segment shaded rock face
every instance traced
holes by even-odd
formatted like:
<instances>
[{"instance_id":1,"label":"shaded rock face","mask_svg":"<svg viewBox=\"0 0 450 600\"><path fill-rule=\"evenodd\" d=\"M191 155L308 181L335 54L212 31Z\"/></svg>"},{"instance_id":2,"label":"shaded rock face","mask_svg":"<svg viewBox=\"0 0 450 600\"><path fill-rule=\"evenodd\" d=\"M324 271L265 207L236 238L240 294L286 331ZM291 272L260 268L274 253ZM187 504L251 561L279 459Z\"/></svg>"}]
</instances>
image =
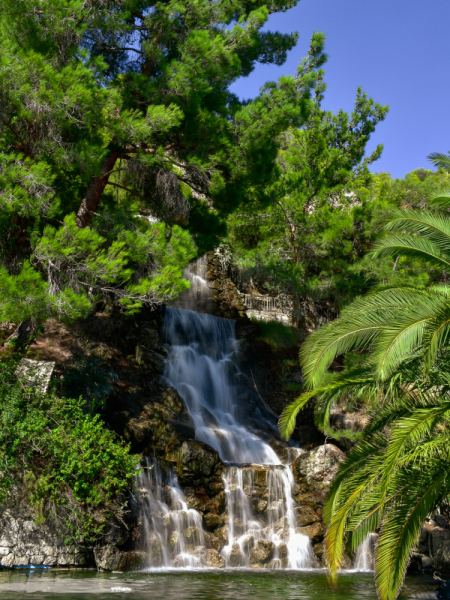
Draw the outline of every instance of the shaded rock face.
<instances>
[{"instance_id":1,"label":"shaded rock face","mask_svg":"<svg viewBox=\"0 0 450 600\"><path fill-rule=\"evenodd\" d=\"M220 255L210 252L207 256L207 274L208 284L212 294L213 302L213 313L217 316L233 319L246 316L245 309L241 296L236 286L228 276L228 272L226 267L221 260Z\"/></svg>"},{"instance_id":2,"label":"shaded rock face","mask_svg":"<svg viewBox=\"0 0 450 600\"><path fill-rule=\"evenodd\" d=\"M423 571L441 570L445 573L450 573L450 524L448 520L441 515L433 515L427 521L422 528L417 542L412 554L408 572L413 573Z\"/></svg>"}]
</instances>

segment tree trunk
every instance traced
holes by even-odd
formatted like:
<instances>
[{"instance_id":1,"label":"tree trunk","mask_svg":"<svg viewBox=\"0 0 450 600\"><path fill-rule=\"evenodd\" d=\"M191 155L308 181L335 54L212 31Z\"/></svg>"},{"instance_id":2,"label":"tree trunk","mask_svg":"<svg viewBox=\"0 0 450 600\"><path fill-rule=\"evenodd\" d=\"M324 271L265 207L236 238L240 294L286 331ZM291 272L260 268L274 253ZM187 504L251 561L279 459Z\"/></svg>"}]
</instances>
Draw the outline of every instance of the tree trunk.
<instances>
[{"instance_id":1,"label":"tree trunk","mask_svg":"<svg viewBox=\"0 0 450 600\"><path fill-rule=\"evenodd\" d=\"M83 228L89 225L92 219L93 214L97 211L100 201L100 199L108 182L110 170L113 170L115 164L121 153L117 150L113 150L105 160L102 165L101 170L101 174L98 176L93 176L89 185L86 195L81 204L76 217L76 222L79 228Z\"/></svg>"}]
</instances>

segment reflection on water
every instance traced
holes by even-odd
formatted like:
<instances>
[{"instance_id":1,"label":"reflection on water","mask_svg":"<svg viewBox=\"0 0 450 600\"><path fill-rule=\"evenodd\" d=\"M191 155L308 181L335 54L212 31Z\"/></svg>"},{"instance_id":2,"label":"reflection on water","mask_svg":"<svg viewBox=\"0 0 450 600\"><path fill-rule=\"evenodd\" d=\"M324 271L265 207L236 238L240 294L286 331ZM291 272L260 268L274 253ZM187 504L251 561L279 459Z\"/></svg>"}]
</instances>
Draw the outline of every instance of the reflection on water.
<instances>
[{"instance_id":1,"label":"reflection on water","mask_svg":"<svg viewBox=\"0 0 450 600\"><path fill-rule=\"evenodd\" d=\"M29 600L32 592L32 600L59 600L63 595L70 594L70 600L101 600L112 597L139 600L276 600L377 600L372 575L363 573L345 573L340 578L336 589L330 589L325 571L285 571L281 572L241 570L207 571L179 571L126 574L116 573L99 573L95 571L51 569L47 570L32 570L0 571L0 599ZM430 579L420 577L408 579L407 586L409 592L421 591L435 587Z\"/></svg>"}]
</instances>

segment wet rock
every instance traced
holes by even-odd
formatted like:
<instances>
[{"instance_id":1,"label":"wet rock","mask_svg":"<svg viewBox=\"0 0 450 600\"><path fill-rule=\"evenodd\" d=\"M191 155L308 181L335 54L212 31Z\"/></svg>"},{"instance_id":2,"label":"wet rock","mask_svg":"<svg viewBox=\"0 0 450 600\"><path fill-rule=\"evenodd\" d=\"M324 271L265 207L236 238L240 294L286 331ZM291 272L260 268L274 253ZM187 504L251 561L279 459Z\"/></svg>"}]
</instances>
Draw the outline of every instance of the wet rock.
<instances>
[{"instance_id":1,"label":"wet rock","mask_svg":"<svg viewBox=\"0 0 450 600\"><path fill-rule=\"evenodd\" d=\"M214 529L221 525L223 525L225 519L221 516L213 513L208 513L204 515L203 514L203 519L204 523L208 529Z\"/></svg>"},{"instance_id":2,"label":"wet rock","mask_svg":"<svg viewBox=\"0 0 450 600\"><path fill-rule=\"evenodd\" d=\"M200 536L200 532L197 527L193 526L190 526L184 530L184 537L187 545L196 547L200 545L201 538Z\"/></svg>"},{"instance_id":3,"label":"wet rock","mask_svg":"<svg viewBox=\"0 0 450 600\"><path fill-rule=\"evenodd\" d=\"M288 550L287 544L285 542L281 542L278 547L278 554L280 558L280 559L287 558L289 553Z\"/></svg>"},{"instance_id":4,"label":"wet rock","mask_svg":"<svg viewBox=\"0 0 450 600\"><path fill-rule=\"evenodd\" d=\"M220 552L224 546L224 542L214 535L208 532L204 532L204 537L207 549L214 549Z\"/></svg>"},{"instance_id":5,"label":"wet rock","mask_svg":"<svg viewBox=\"0 0 450 600\"><path fill-rule=\"evenodd\" d=\"M302 506L294 508L294 513L297 527L304 527L313 523L317 522L321 520L317 514L311 507L307 506Z\"/></svg>"},{"instance_id":6,"label":"wet rock","mask_svg":"<svg viewBox=\"0 0 450 600\"><path fill-rule=\"evenodd\" d=\"M305 527L296 528L295 532L305 535L310 539L313 544L319 543L323 541L326 531L325 527L322 522L317 522Z\"/></svg>"},{"instance_id":7,"label":"wet rock","mask_svg":"<svg viewBox=\"0 0 450 600\"><path fill-rule=\"evenodd\" d=\"M244 557L241 551L240 545L237 542L233 543L231 551L229 557L229 565L232 567L238 567L243 565L244 563Z\"/></svg>"},{"instance_id":8,"label":"wet rock","mask_svg":"<svg viewBox=\"0 0 450 600\"><path fill-rule=\"evenodd\" d=\"M323 543L318 543L314 544L313 549L314 554L316 558L319 562L319 564L322 564L324 557L324 543L322 542Z\"/></svg>"},{"instance_id":9,"label":"wet rock","mask_svg":"<svg viewBox=\"0 0 450 600\"><path fill-rule=\"evenodd\" d=\"M94 554L96 565L99 570L110 571L118 571L122 561L122 552L114 545L111 544L103 547L99 547L94 549Z\"/></svg>"},{"instance_id":10,"label":"wet rock","mask_svg":"<svg viewBox=\"0 0 450 600\"><path fill-rule=\"evenodd\" d=\"M271 569L274 570L278 569L282 569L282 563L281 559L274 559L265 565L266 570L267 569Z\"/></svg>"},{"instance_id":11,"label":"wet rock","mask_svg":"<svg viewBox=\"0 0 450 600\"><path fill-rule=\"evenodd\" d=\"M339 465L345 458L345 454L338 448L332 444L325 444L313 450L300 455L293 463L292 468L295 481L299 484L305 483L317 490L328 489L338 469Z\"/></svg>"},{"instance_id":12,"label":"wet rock","mask_svg":"<svg viewBox=\"0 0 450 600\"><path fill-rule=\"evenodd\" d=\"M147 566L149 562L149 558L147 552L135 551L128 552L123 552L121 562L118 569L120 571L126 572L127 571L135 571L140 570ZM162 566L162 559L158 565L155 564L151 566Z\"/></svg>"},{"instance_id":13,"label":"wet rock","mask_svg":"<svg viewBox=\"0 0 450 600\"><path fill-rule=\"evenodd\" d=\"M192 554L192 555L197 562L199 567L200 566L206 566L207 558L207 549L203 546L197 546Z\"/></svg>"},{"instance_id":14,"label":"wet rock","mask_svg":"<svg viewBox=\"0 0 450 600\"><path fill-rule=\"evenodd\" d=\"M215 550L209 549L206 553L206 566L213 568L224 568L226 564L224 558Z\"/></svg>"},{"instance_id":15,"label":"wet rock","mask_svg":"<svg viewBox=\"0 0 450 600\"><path fill-rule=\"evenodd\" d=\"M180 556L176 556L172 564L173 568L184 568L190 566L195 561L190 556L184 555L178 555Z\"/></svg>"},{"instance_id":16,"label":"wet rock","mask_svg":"<svg viewBox=\"0 0 450 600\"><path fill-rule=\"evenodd\" d=\"M180 542L181 538L178 532L179 531L175 531L170 535L168 543L170 548L175 550L178 546Z\"/></svg>"},{"instance_id":17,"label":"wet rock","mask_svg":"<svg viewBox=\"0 0 450 600\"><path fill-rule=\"evenodd\" d=\"M226 544L228 543L229 535L229 530L228 525L224 525L224 526L215 530L215 534L222 542Z\"/></svg>"},{"instance_id":18,"label":"wet rock","mask_svg":"<svg viewBox=\"0 0 450 600\"><path fill-rule=\"evenodd\" d=\"M255 542L254 537L253 535L247 535L242 541L242 548L244 552L247 556L253 547Z\"/></svg>"},{"instance_id":19,"label":"wet rock","mask_svg":"<svg viewBox=\"0 0 450 600\"><path fill-rule=\"evenodd\" d=\"M179 456L182 473L179 477L179 480L187 483L193 479L200 477L208 477L224 469L223 465L217 452L207 445L198 441L191 440L183 442Z\"/></svg>"},{"instance_id":20,"label":"wet rock","mask_svg":"<svg viewBox=\"0 0 450 600\"><path fill-rule=\"evenodd\" d=\"M269 560L272 556L274 552L275 546L272 541L263 539L259 539L256 543L252 549L250 553L250 564L263 563Z\"/></svg>"},{"instance_id":21,"label":"wet rock","mask_svg":"<svg viewBox=\"0 0 450 600\"><path fill-rule=\"evenodd\" d=\"M159 537L155 535L151 535L147 541L148 555L149 560L152 567L158 567L162 566L163 562L163 554L162 545Z\"/></svg>"},{"instance_id":22,"label":"wet rock","mask_svg":"<svg viewBox=\"0 0 450 600\"><path fill-rule=\"evenodd\" d=\"M256 502L255 508L255 512L260 513L264 512L267 508L268 503L267 502L266 500L260 499Z\"/></svg>"}]
</instances>

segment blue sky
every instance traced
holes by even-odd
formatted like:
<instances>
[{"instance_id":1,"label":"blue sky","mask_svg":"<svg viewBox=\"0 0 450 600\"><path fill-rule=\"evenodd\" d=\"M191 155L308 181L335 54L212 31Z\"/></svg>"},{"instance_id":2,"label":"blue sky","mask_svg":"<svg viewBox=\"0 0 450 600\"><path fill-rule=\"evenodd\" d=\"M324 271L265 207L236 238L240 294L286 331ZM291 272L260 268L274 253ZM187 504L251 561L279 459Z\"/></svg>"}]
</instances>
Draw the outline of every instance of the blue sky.
<instances>
[{"instance_id":1,"label":"blue sky","mask_svg":"<svg viewBox=\"0 0 450 600\"><path fill-rule=\"evenodd\" d=\"M426 157L432 151L445 152L450 151L450 44L449 39L450 17L450 0L378 0L374 2L365 0L301 0L296 7L284 13L272 15L265 28L287 32L298 31L300 35L296 48L291 51L285 64L280 67L260 64L249 77L241 79L231 89L242 98L250 98L258 94L259 89L267 80L275 80L281 74L294 74L298 63L308 50L311 33L322 30L327 36L326 51L330 58L325 66L327 88L323 108L335 111L341 108L348 111L352 110L358 85L377 101L391 107L385 122L379 124L368 145L368 151L380 143L385 145L381 159L372 165L372 171L387 171L397 178L419 167L430 167Z\"/></svg>"}]
</instances>

